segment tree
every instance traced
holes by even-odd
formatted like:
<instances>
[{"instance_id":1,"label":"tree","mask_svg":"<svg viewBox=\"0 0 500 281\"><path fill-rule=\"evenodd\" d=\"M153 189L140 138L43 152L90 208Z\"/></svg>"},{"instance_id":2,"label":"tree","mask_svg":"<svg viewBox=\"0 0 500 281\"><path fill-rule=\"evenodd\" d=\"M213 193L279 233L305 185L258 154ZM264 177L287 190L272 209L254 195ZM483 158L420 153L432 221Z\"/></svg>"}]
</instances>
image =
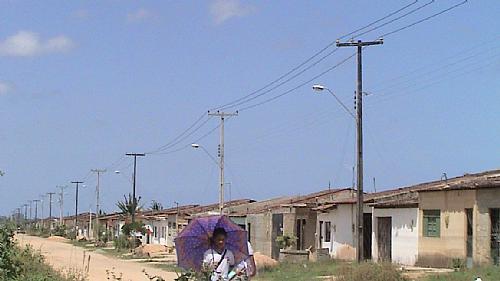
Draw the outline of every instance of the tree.
<instances>
[{"instance_id":1,"label":"tree","mask_svg":"<svg viewBox=\"0 0 500 281\"><path fill-rule=\"evenodd\" d=\"M163 209L163 207L161 203L155 200L152 200L152 202L150 206L151 210L155 211L159 211Z\"/></svg>"},{"instance_id":2,"label":"tree","mask_svg":"<svg viewBox=\"0 0 500 281\"><path fill-rule=\"evenodd\" d=\"M132 216L135 210L135 213L139 212L142 208L139 204L141 197L137 198L136 202L135 203L131 194L130 195L129 193L128 198L124 195L124 201L120 201L116 204L117 206L123 214Z\"/></svg>"}]
</instances>

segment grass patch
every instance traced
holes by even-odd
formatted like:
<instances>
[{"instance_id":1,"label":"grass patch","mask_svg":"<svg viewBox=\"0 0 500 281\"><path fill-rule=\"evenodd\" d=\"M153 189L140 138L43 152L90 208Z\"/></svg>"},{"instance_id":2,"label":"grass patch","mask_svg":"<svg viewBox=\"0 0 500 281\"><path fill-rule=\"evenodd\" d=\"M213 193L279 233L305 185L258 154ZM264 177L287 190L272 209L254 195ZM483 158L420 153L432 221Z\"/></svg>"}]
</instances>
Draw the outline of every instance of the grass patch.
<instances>
[{"instance_id":1,"label":"grass patch","mask_svg":"<svg viewBox=\"0 0 500 281\"><path fill-rule=\"evenodd\" d=\"M335 281L409 281L403 275L401 271L391 264L361 263L361 264L341 262L331 261L324 261L315 263L311 262L295 264L283 263L276 267L260 270L255 280L263 281L286 280L298 281L305 280L321 280L323 276L325 280L332 280L331 277L335 276Z\"/></svg>"},{"instance_id":2,"label":"grass patch","mask_svg":"<svg viewBox=\"0 0 500 281\"><path fill-rule=\"evenodd\" d=\"M312 280L319 276L332 276L337 272L339 264L333 261L324 261L315 263L309 262L297 264L286 263L282 263L275 267L269 268L260 269L257 276L254 280L264 281L279 280L294 280L298 281L305 280Z\"/></svg>"},{"instance_id":3,"label":"grass patch","mask_svg":"<svg viewBox=\"0 0 500 281\"><path fill-rule=\"evenodd\" d=\"M423 278L423 281L473 281L476 277L480 277L484 281L496 281L500 280L500 267L490 266L488 267L482 267L444 274L434 275Z\"/></svg>"}]
</instances>

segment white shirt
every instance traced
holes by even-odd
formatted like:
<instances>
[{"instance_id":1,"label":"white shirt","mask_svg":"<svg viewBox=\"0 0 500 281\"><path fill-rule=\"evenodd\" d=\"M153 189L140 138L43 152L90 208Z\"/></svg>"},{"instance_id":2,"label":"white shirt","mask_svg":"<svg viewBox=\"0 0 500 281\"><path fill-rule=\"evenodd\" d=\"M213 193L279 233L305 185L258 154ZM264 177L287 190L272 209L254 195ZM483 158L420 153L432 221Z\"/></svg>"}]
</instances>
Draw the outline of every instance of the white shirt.
<instances>
[{"instance_id":1,"label":"white shirt","mask_svg":"<svg viewBox=\"0 0 500 281\"><path fill-rule=\"evenodd\" d=\"M209 249L204 253L204 257L203 262L205 265L214 266L220 265L216 268L215 268L211 278L212 281L223 280L228 280L228 275L230 266L234 266L235 262L234 254L229 250L225 250L226 252L223 259L220 263L224 251L220 253L213 249Z\"/></svg>"},{"instance_id":2,"label":"white shirt","mask_svg":"<svg viewBox=\"0 0 500 281\"><path fill-rule=\"evenodd\" d=\"M248 250L248 254L249 254L247 258L240 262L236 267L236 268L240 270L242 269L246 269L248 268L248 264L247 260L254 255L254 251L250 243L251 242L247 242Z\"/></svg>"}]
</instances>

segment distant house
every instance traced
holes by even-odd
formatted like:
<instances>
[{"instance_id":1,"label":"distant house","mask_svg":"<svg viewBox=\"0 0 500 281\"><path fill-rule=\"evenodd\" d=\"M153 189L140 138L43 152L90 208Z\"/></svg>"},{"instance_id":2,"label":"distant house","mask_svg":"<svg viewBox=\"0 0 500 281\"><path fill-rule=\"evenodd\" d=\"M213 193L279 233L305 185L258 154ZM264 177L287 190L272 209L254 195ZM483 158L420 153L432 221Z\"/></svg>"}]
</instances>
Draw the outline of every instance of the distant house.
<instances>
[{"instance_id":1,"label":"distant house","mask_svg":"<svg viewBox=\"0 0 500 281\"><path fill-rule=\"evenodd\" d=\"M378 262L383 261L387 261L411 266L416 264L418 256L419 224L418 193L411 189L397 190L379 193L370 205L372 208L372 259Z\"/></svg>"},{"instance_id":2,"label":"distant house","mask_svg":"<svg viewBox=\"0 0 500 281\"><path fill-rule=\"evenodd\" d=\"M297 237L295 249L299 250L314 249L316 246L316 224L317 218L316 211L313 209L323 202L329 200L347 195L349 191L342 189L332 189L301 196L287 197L283 197L251 203L234 208L229 215L239 219L241 224L245 222L250 241L255 251L271 257L278 260L280 250L276 238L284 235L293 236Z\"/></svg>"},{"instance_id":3,"label":"distant house","mask_svg":"<svg viewBox=\"0 0 500 281\"><path fill-rule=\"evenodd\" d=\"M81 236L90 239L93 235L93 224L95 220L95 214L86 212L87 213L81 213L77 215L77 225L76 229L77 233L77 236ZM75 230L75 215L63 217L63 223L66 227L67 231L71 231Z\"/></svg>"},{"instance_id":4,"label":"distant house","mask_svg":"<svg viewBox=\"0 0 500 281\"><path fill-rule=\"evenodd\" d=\"M356 249L357 237L356 233L357 225L357 220L356 195L354 190L349 189L345 197L327 201L313 210L317 210L317 223L316 228L318 248L328 249L331 257L336 259L347 260L352 260L356 259ZM371 234L372 217L372 210L366 203L364 206L364 225L366 233ZM371 258L371 235L365 235L365 257Z\"/></svg>"},{"instance_id":5,"label":"distant house","mask_svg":"<svg viewBox=\"0 0 500 281\"><path fill-rule=\"evenodd\" d=\"M423 265L444 266L449 266L454 258L466 261L469 266L476 265L499 264L500 258L500 169L487 172L474 174L467 174L461 177L452 178L426 184L426 188L419 192L419 220L422 222L419 227L418 263Z\"/></svg>"}]
</instances>

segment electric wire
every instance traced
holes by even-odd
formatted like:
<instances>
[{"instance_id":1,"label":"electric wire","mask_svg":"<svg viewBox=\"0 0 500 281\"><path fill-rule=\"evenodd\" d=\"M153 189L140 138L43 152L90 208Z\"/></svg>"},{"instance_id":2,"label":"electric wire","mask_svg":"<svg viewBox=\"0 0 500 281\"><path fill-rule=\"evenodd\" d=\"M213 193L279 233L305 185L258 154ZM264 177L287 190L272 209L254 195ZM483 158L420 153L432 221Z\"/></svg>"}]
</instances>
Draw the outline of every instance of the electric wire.
<instances>
[{"instance_id":1,"label":"electric wire","mask_svg":"<svg viewBox=\"0 0 500 281\"><path fill-rule=\"evenodd\" d=\"M299 69L317 57L336 44L336 41L332 41L320 50L318 51L301 63L276 79L268 83L262 87L244 96L230 102L214 108L210 109L211 111L216 110L222 110L226 108L230 108L239 105L243 103L249 98L259 93L269 87L278 82ZM348 37L353 34L371 26L396 14L417 3L417 0L394 11L385 16L374 21L364 26L353 31L338 37L338 39L343 39ZM303 73L319 63L334 53L336 49L321 58L305 69L299 73ZM295 78L299 75L294 75ZM280 83L281 86L285 83ZM253 99L247 100L249 101L254 100ZM273 88L274 89L280 86L278 86ZM267 94L270 91L266 91ZM262 97L262 94L258 95ZM290 81L291 79L286 80Z\"/></svg>"},{"instance_id":2,"label":"electric wire","mask_svg":"<svg viewBox=\"0 0 500 281\"><path fill-rule=\"evenodd\" d=\"M278 95L272 97L260 102L244 107L238 110L240 112L260 106L275 100L283 96L287 95L304 86L310 83L318 78L323 76L329 72L337 68L352 58L357 54L353 53L336 64L315 76L304 82Z\"/></svg>"},{"instance_id":3,"label":"electric wire","mask_svg":"<svg viewBox=\"0 0 500 281\"><path fill-rule=\"evenodd\" d=\"M427 17L414 22L405 26L398 28L394 30L381 35L382 36L379 36L384 38L391 35L399 32L409 28L426 21L445 13L461 6L467 3L468 1L469 0L465 0L461 2L441 11L437 13L431 15Z\"/></svg>"},{"instance_id":4,"label":"electric wire","mask_svg":"<svg viewBox=\"0 0 500 281\"><path fill-rule=\"evenodd\" d=\"M406 13L387 22L360 33L353 36L353 38L359 37L363 35L367 34L373 31L385 26L405 17L422 9L434 3L435 1L436 0L432 0Z\"/></svg>"}]
</instances>

